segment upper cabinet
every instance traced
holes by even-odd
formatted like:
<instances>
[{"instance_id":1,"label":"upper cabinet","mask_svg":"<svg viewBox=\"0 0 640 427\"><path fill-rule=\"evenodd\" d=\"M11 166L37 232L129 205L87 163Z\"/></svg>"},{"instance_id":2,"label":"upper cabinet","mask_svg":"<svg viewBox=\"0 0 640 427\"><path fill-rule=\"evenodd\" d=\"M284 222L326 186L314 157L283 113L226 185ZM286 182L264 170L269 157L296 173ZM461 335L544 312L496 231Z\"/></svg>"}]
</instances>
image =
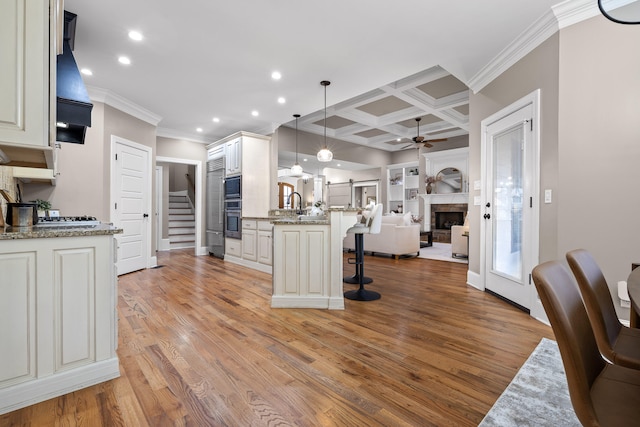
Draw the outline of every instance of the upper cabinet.
<instances>
[{"instance_id":1,"label":"upper cabinet","mask_svg":"<svg viewBox=\"0 0 640 427\"><path fill-rule=\"evenodd\" d=\"M226 160L225 163L225 175L228 176L238 175L242 173L242 138L238 138L231 141L226 142L225 145Z\"/></svg>"},{"instance_id":2,"label":"upper cabinet","mask_svg":"<svg viewBox=\"0 0 640 427\"><path fill-rule=\"evenodd\" d=\"M225 177L242 175L242 217L264 217L268 214L271 176L270 168L271 138L266 136L241 131L208 145L207 150L211 154L221 146L225 147Z\"/></svg>"},{"instance_id":3,"label":"upper cabinet","mask_svg":"<svg viewBox=\"0 0 640 427\"><path fill-rule=\"evenodd\" d=\"M0 75L0 145L31 148L49 146L51 102L49 93L50 81L50 46L49 41L50 33L50 0L3 0L0 4L0 55L2 59L2 68ZM52 1L51 8L58 4Z\"/></svg>"}]
</instances>

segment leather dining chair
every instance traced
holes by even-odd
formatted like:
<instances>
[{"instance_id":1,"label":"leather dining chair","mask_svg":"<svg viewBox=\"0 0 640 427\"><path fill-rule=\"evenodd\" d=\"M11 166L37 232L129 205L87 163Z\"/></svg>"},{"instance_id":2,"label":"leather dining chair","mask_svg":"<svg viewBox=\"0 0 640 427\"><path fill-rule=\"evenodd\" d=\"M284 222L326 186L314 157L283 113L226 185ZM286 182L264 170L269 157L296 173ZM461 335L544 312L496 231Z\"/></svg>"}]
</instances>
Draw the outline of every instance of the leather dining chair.
<instances>
[{"instance_id":1,"label":"leather dining chair","mask_svg":"<svg viewBox=\"0 0 640 427\"><path fill-rule=\"evenodd\" d=\"M615 364L640 370L640 329L633 329L622 325L618 319L608 285L600 268L589 252L583 249L577 249L567 253L566 257L570 267L578 283L584 304L600 351L606 359Z\"/></svg>"},{"instance_id":2,"label":"leather dining chair","mask_svg":"<svg viewBox=\"0 0 640 427\"><path fill-rule=\"evenodd\" d=\"M603 358L599 350L583 303L574 277L566 266L558 261L551 261L534 267L532 274L535 285L557 341L566 375L571 402L577 417L583 426L634 426L640 423L640 371L607 363Z\"/></svg>"}]
</instances>

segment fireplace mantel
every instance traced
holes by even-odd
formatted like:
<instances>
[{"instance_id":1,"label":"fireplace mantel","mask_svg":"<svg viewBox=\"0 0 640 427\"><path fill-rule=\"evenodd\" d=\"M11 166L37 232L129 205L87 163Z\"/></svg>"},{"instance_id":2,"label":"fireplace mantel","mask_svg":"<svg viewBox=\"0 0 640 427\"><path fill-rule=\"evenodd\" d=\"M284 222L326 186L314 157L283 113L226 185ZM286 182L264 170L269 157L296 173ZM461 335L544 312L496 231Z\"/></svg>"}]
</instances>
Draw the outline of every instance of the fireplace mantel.
<instances>
[{"instance_id":1,"label":"fireplace mantel","mask_svg":"<svg viewBox=\"0 0 640 427\"><path fill-rule=\"evenodd\" d=\"M469 200L469 194L465 192L466 193L456 193L434 194L423 194L419 195L424 199L425 206L433 204L468 204Z\"/></svg>"}]
</instances>

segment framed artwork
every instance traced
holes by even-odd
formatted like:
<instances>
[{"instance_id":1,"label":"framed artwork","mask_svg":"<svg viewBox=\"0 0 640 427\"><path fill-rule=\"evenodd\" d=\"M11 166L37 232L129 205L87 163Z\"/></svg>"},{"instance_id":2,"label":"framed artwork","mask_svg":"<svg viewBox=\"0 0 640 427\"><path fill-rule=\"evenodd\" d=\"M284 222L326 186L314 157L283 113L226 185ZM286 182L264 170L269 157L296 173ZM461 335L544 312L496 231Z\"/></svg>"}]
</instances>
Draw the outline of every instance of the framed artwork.
<instances>
[{"instance_id":1,"label":"framed artwork","mask_svg":"<svg viewBox=\"0 0 640 427\"><path fill-rule=\"evenodd\" d=\"M417 199L418 195L418 189L410 189L409 192L409 199L413 200Z\"/></svg>"}]
</instances>

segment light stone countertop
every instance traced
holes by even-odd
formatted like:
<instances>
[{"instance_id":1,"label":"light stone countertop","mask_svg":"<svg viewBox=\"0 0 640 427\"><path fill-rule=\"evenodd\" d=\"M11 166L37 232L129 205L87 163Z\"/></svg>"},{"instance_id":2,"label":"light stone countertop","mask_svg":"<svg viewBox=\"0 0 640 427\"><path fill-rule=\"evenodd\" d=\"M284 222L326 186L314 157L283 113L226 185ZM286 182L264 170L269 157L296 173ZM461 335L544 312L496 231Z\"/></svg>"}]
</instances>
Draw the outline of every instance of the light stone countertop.
<instances>
[{"instance_id":1,"label":"light stone countertop","mask_svg":"<svg viewBox=\"0 0 640 427\"><path fill-rule=\"evenodd\" d=\"M49 226L17 227L7 226L3 228L0 227L0 240L32 239L39 238L74 237L106 235L121 234L123 230L110 224L101 224L89 226Z\"/></svg>"}]
</instances>

